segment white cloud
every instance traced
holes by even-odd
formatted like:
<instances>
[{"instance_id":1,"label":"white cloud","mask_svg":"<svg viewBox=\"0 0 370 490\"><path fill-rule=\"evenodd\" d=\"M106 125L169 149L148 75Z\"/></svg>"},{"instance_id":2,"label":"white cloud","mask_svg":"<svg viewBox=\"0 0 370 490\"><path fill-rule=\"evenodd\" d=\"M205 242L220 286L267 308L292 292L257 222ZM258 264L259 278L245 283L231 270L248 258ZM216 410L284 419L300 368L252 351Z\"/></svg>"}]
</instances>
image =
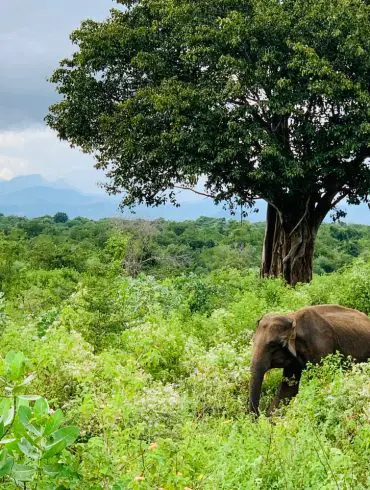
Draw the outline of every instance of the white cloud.
<instances>
[{"instance_id":1,"label":"white cloud","mask_svg":"<svg viewBox=\"0 0 370 490\"><path fill-rule=\"evenodd\" d=\"M17 175L24 174L28 174L27 168L28 166L27 161L22 158L5 154L0 154L0 178L2 179L9 180Z\"/></svg>"},{"instance_id":2,"label":"white cloud","mask_svg":"<svg viewBox=\"0 0 370 490\"><path fill-rule=\"evenodd\" d=\"M94 158L70 147L68 143L59 140L55 132L44 126L35 126L26 129L0 132L0 179L8 180L19 175L39 174L46 179L51 181L61 179L87 193L105 193L102 189L98 187L98 183L106 180L103 172L94 169ZM178 191L178 198L180 202L200 200L199 196L189 191ZM201 191L205 180L200 179L198 187Z\"/></svg>"},{"instance_id":3,"label":"white cloud","mask_svg":"<svg viewBox=\"0 0 370 490\"><path fill-rule=\"evenodd\" d=\"M45 140L55 141L55 134L50 130L46 128L40 127L35 127L22 130L22 129L15 131L6 131L0 132L0 148L3 149L19 149L25 145L34 142Z\"/></svg>"},{"instance_id":4,"label":"white cloud","mask_svg":"<svg viewBox=\"0 0 370 490\"><path fill-rule=\"evenodd\" d=\"M79 150L70 148L68 144L59 140L55 133L46 127L39 126L20 130L0 132L0 179L8 179L19 175L32 174L40 174L46 179L51 180L62 179L86 192L100 192L96 182L102 181L105 176L94 168L94 160L91 156L82 154Z\"/></svg>"},{"instance_id":5,"label":"white cloud","mask_svg":"<svg viewBox=\"0 0 370 490\"><path fill-rule=\"evenodd\" d=\"M51 181L61 179L87 193L105 193L102 189L98 187L98 183L106 180L103 172L94 169L94 158L70 147L68 143L59 140L56 134L45 126L34 126L26 129L0 132L0 179L7 180L20 175L39 174L46 179ZM189 191L178 191L179 202L200 200L199 196ZM201 179L197 189L202 190L204 179Z\"/></svg>"},{"instance_id":6,"label":"white cloud","mask_svg":"<svg viewBox=\"0 0 370 490\"><path fill-rule=\"evenodd\" d=\"M14 176L12 171L8 168L4 167L5 168L0 168L0 180L11 180Z\"/></svg>"},{"instance_id":7,"label":"white cloud","mask_svg":"<svg viewBox=\"0 0 370 490\"><path fill-rule=\"evenodd\" d=\"M0 148L13 148L18 147L23 145L25 141L23 134L18 132L10 131L5 131L7 132L0 133Z\"/></svg>"}]
</instances>

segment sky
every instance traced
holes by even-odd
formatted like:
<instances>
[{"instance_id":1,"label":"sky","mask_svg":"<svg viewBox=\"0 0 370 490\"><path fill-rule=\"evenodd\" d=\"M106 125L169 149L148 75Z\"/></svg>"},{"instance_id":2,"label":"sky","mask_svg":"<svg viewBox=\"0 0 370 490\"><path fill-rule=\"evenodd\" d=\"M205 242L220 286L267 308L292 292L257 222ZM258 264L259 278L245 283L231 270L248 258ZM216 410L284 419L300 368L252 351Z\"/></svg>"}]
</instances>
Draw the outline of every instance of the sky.
<instances>
[{"instance_id":1,"label":"sky","mask_svg":"<svg viewBox=\"0 0 370 490\"><path fill-rule=\"evenodd\" d=\"M97 182L103 180L103 175L93 168L94 161L91 156L82 154L79 150L70 148L68 144L59 140L54 132L47 128L44 119L50 105L58 99L52 84L46 81L61 60L73 53L73 46L69 39L69 35L86 18L102 20L109 16L109 9L117 6L114 0L0 0L0 175L0 179L10 179L16 176L37 173L49 180L62 179L86 192L98 192Z\"/></svg>"}]
</instances>

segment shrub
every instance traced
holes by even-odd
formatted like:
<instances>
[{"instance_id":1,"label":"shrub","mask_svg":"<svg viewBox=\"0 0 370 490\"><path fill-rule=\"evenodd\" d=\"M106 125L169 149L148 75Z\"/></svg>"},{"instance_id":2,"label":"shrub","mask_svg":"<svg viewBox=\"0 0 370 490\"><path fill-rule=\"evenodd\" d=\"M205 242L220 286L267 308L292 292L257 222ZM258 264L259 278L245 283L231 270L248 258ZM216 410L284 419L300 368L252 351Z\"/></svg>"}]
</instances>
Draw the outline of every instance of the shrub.
<instances>
[{"instance_id":1,"label":"shrub","mask_svg":"<svg viewBox=\"0 0 370 490\"><path fill-rule=\"evenodd\" d=\"M46 399L37 395L24 394L34 378L35 374L26 375L26 359L22 353L10 351L6 356L1 369L2 373L1 382L3 391L0 403L0 477L7 488L35 488L39 483L42 487L74 484L78 476L66 463L69 458L65 454L66 448L72 445L77 439L80 430L75 426L66 426L62 427L64 416L60 408L55 411L51 410Z\"/></svg>"}]
</instances>

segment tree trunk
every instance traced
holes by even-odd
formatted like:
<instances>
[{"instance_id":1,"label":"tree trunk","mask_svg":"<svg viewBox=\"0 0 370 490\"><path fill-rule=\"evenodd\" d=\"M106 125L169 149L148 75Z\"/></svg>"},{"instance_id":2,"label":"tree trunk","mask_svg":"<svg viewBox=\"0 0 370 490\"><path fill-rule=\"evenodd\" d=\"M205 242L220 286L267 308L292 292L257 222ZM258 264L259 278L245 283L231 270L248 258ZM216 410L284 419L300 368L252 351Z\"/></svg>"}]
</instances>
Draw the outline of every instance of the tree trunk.
<instances>
[{"instance_id":1,"label":"tree trunk","mask_svg":"<svg viewBox=\"0 0 370 490\"><path fill-rule=\"evenodd\" d=\"M312 278L313 260L313 254L315 241L319 224L320 224L315 216L314 209L310 209L308 203L306 209L302 212L295 212L288 214L284 214L276 209L268 203L266 229L264 243L261 266L261 277L274 277L283 276L286 282L290 285L294 285L299 282L304 283L310 282Z\"/></svg>"}]
</instances>

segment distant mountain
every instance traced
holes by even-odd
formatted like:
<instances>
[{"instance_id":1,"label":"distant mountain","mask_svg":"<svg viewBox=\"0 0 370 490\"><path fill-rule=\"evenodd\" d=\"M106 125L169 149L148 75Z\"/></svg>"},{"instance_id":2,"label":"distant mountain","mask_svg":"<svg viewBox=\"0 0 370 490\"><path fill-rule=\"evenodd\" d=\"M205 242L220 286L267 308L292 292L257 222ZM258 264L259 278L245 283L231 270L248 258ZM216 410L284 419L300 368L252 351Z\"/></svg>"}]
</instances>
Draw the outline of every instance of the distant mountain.
<instances>
[{"instance_id":1,"label":"distant mountain","mask_svg":"<svg viewBox=\"0 0 370 490\"><path fill-rule=\"evenodd\" d=\"M222 206L215 206L212 200L206 198L182 203L180 209L170 205L166 205L155 208L151 208L144 205L137 206L134 213L127 209L122 213L119 208L120 197L101 194L86 194L62 181L49 182L39 175L20 176L8 181L0 181L0 214L34 217L46 215L53 215L58 212L66 212L70 218L81 216L93 219L108 217L116 217L120 216L128 219L141 218L153 219L160 218L175 220L195 219L200 216L221 217L230 218L230 212L223 210ZM254 221L263 221L264 213L251 215Z\"/></svg>"},{"instance_id":2,"label":"distant mountain","mask_svg":"<svg viewBox=\"0 0 370 490\"><path fill-rule=\"evenodd\" d=\"M57 189L75 189L67 183L61 179L59 179L53 182L48 181L38 174L32 174L30 175L24 175L16 177L8 181L0 180L0 196L8 194L25 189L33 187L47 187Z\"/></svg>"},{"instance_id":3,"label":"distant mountain","mask_svg":"<svg viewBox=\"0 0 370 490\"><path fill-rule=\"evenodd\" d=\"M62 180L51 182L46 180L41 176L36 174L17 177L9 181L0 181L0 211L4 214L31 217L36 217L44 215L52 215L60 211L65 212L71 217L82 216L93 219L101 218L109 216L116 216L119 214L117 210L119 199L110 199L104 196L98 195L85 194L71 186Z\"/></svg>"},{"instance_id":4,"label":"distant mountain","mask_svg":"<svg viewBox=\"0 0 370 490\"><path fill-rule=\"evenodd\" d=\"M181 203L181 207L177 208L171 205L166 205L155 208L147 207L143 205L137 207L134 215L127 209L122 214L118 208L120 196L108 196L104 194L85 194L62 180L50 182L46 180L39 174L20 176L8 181L0 181L0 214L34 217L46 215L53 215L58 212L66 212L70 218L81 216L92 219L121 216L127 219L142 218L152 219L161 218L179 221L189 219L195 219L201 216L230 218L231 214L220 206L215 206L212 200L205 198ZM345 221L352 223L370 224L370 211L366 205L341 207L349 212ZM253 222L265 220L266 206L265 201L258 201L257 206L259 213L250 213L246 219ZM239 220L240 214L233 217Z\"/></svg>"}]
</instances>

